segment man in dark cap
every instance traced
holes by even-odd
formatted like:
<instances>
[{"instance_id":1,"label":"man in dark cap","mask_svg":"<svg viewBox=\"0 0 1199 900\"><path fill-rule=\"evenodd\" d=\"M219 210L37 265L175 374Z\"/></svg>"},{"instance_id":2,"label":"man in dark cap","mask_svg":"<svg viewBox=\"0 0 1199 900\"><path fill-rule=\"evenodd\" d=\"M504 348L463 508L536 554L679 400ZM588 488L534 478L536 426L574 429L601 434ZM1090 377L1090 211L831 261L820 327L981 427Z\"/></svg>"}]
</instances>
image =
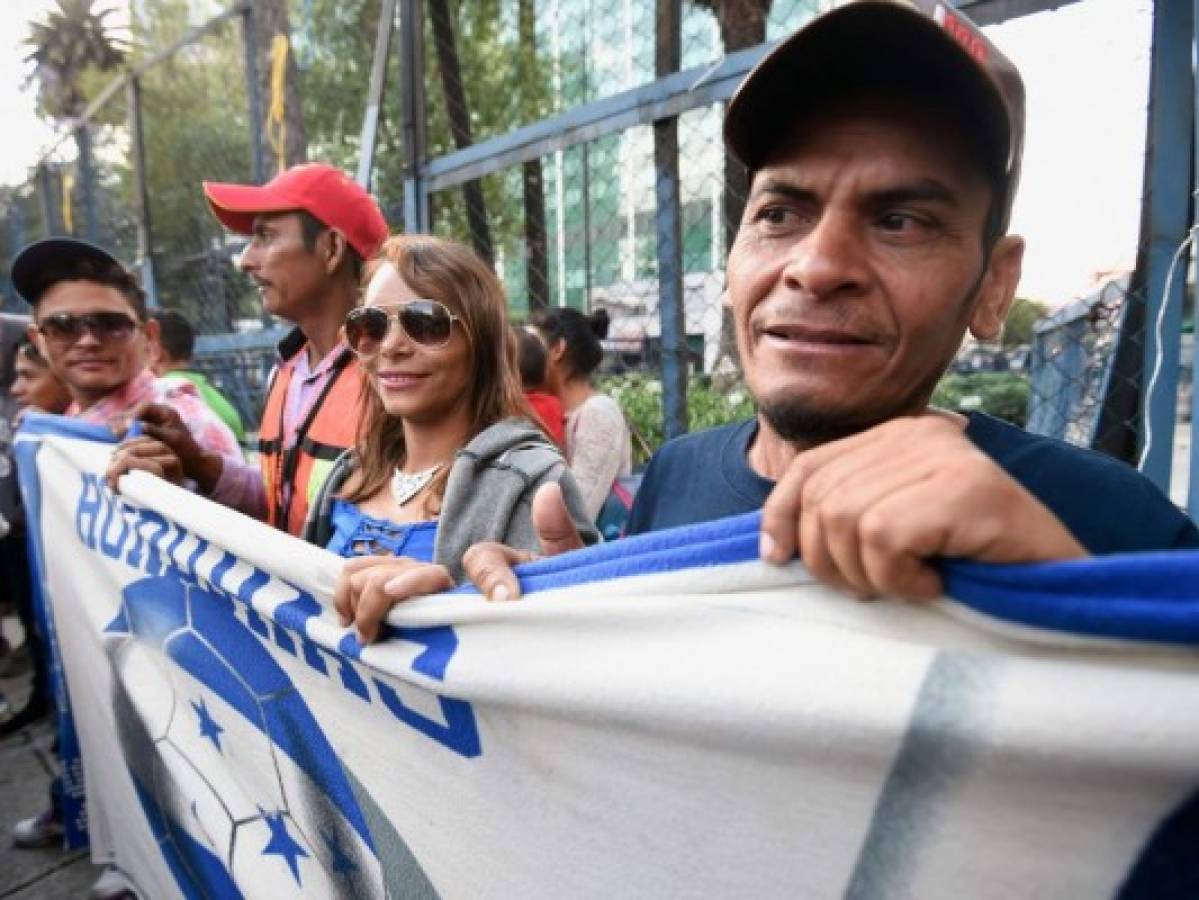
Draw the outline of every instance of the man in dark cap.
<instances>
[{"instance_id":1,"label":"man in dark cap","mask_svg":"<svg viewBox=\"0 0 1199 900\"><path fill-rule=\"evenodd\" d=\"M772 51L747 78L730 104L725 123L725 143L751 174L750 196L727 265L727 291L747 386L760 410L747 422L685 436L662 447L645 474L628 527L633 534L763 509L761 557L781 564L798 553L815 577L857 596L934 597L942 589L934 558L961 557L999 563L1062 559L1100 553L1199 546L1199 530L1147 479L1117 460L1028 433L977 412L964 416L929 408L931 394L968 330L983 341L999 336L1020 276L1024 239L1006 233L1020 168L1024 129L1024 89L1017 70L977 28L949 5L928 0L860 0L816 17ZM523 556L493 544L468 550L465 569L487 595L510 598L520 590L508 566ZM539 495L533 511L549 553L579 546L556 497Z\"/></svg>"}]
</instances>

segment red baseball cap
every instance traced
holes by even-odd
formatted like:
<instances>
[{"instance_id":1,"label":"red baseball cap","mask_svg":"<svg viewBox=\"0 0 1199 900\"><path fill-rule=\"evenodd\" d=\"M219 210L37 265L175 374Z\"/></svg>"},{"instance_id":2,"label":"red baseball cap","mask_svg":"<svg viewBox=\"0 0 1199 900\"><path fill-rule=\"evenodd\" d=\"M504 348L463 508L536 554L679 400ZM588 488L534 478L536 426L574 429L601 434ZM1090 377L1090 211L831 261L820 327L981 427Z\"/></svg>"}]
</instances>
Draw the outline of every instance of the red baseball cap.
<instances>
[{"instance_id":1,"label":"red baseball cap","mask_svg":"<svg viewBox=\"0 0 1199 900\"><path fill-rule=\"evenodd\" d=\"M341 170L323 163L308 163L292 167L262 186L203 181L203 189L214 215L229 231L250 236L255 216L265 213L304 210L345 237L348 243L365 259L372 258L388 235L388 226L378 204L371 195Z\"/></svg>"}]
</instances>

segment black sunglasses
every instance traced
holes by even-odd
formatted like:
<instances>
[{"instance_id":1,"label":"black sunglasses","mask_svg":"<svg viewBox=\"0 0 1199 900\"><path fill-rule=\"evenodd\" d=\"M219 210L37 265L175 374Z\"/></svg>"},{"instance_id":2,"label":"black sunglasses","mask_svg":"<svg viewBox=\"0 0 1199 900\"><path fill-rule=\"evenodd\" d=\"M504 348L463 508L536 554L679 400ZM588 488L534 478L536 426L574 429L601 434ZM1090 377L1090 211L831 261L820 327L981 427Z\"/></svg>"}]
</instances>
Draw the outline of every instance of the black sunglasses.
<instances>
[{"instance_id":1,"label":"black sunglasses","mask_svg":"<svg viewBox=\"0 0 1199 900\"><path fill-rule=\"evenodd\" d=\"M46 316L38 322L38 329L48 340L62 344L71 344L77 341L85 331L90 332L98 341L123 341L128 339L137 327L137 321L124 313L103 311L78 315L67 313L57 313Z\"/></svg>"},{"instance_id":2,"label":"black sunglasses","mask_svg":"<svg viewBox=\"0 0 1199 900\"><path fill-rule=\"evenodd\" d=\"M402 331L413 343L428 349L438 349L447 345L452 335L453 322L462 320L438 300L418 299L399 304L383 306L364 306L353 309L345 318L345 334L348 345L357 355L368 356L377 353L387 337L392 319L398 322Z\"/></svg>"}]
</instances>

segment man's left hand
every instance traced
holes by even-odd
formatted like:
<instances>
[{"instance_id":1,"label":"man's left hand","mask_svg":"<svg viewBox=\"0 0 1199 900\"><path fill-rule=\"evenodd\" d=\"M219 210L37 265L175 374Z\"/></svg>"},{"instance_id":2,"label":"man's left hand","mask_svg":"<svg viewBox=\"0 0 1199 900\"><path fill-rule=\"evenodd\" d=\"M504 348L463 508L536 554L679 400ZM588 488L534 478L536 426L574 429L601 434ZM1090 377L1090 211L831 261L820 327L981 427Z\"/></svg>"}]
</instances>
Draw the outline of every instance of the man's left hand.
<instances>
[{"instance_id":1,"label":"man's left hand","mask_svg":"<svg viewBox=\"0 0 1199 900\"><path fill-rule=\"evenodd\" d=\"M184 476L182 466L178 457L167 445L153 438L144 435L126 439L118 446L111 457L106 473L106 481L113 492L118 492L118 484L121 476L133 470L142 470L178 485L183 484Z\"/></svg>"},{"instance_id":2,"label":"man's left hand","mask_svg":"<svg viewBox=\"0 0 1199 900\"><path fill-rule=\"evenodd\" d=\"M932 599L942 594L942 581L931 560L944 556L999 563L1021 563L1085 557L1086 551L1054 514L970 441L959 417L932 412L921 416L896 419L850 437L799 453L770 495L763 510L761 554L766 561L780 564L799 554L808 570L822 581L861 598L892 596L910 599Z\"/></svg>"}]
</instances>

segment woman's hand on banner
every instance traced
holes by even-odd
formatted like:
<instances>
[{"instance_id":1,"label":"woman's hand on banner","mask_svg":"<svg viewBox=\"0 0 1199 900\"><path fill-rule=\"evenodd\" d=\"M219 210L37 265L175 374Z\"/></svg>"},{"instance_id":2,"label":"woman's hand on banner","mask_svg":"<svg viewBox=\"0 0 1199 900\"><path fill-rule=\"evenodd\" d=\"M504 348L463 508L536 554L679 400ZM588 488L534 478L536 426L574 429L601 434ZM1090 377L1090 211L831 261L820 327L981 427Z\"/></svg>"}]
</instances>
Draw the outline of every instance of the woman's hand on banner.
<instances>
[{"instance_id":1,"label":"woman's hand on banner","mask_svg":"<svg viewBox=\"0 0 1199 900\"><path fill-rule=\"evenodd\" d=\"M378 638L382 623L393 606L413 597L439 593L456 586L446 567L402 557L365 556L348 559L341 572L334 594L334 605L342 627L354 626L360 643L367 644Z\"/></svg>"},{"instance_id":2,"label":"woman's hand on banner","mask_svg":"<svg viewBox=\"0 0 1199 900\"><path fill-rule=\"evenodd\" d=\"M467 577L488 600L499 601L517 599L521 594L519 582L513 570L515 565L583 548L583 543L558 483L551 482L541 486L534 496L531 512L533 525L541 548L540 557L529 551L514 548L495 542L482 542L469 547L463 557L463 567Z\"/></svg>"}]
</instances>

